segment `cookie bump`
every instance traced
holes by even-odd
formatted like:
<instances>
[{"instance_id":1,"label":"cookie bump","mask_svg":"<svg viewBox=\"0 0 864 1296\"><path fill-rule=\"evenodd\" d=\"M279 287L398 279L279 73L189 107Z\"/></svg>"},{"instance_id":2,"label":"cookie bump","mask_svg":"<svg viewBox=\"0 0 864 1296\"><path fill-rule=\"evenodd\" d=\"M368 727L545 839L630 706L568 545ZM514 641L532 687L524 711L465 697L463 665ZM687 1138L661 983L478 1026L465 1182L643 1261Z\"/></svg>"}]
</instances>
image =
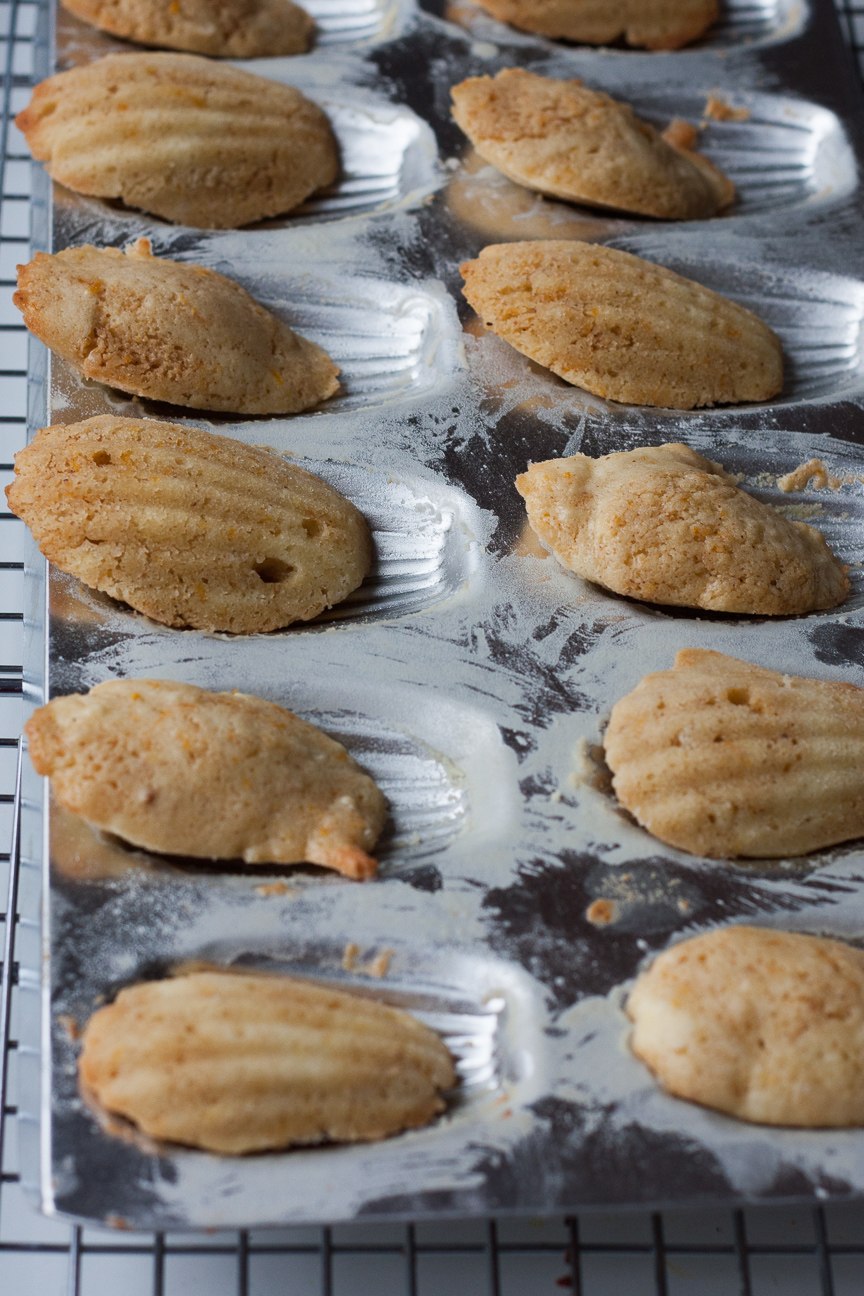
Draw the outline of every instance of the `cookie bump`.
<instances>
[{"instance_id":1,"label":"cookie bump","mask_svg":"<svg viewBox=\"0 0 864 1296\"><path fill-rule=\"evenodd\" d=\"M188 684L158 680L108 680L86 693L57 698L34 712L25 726L31 759L38 774L50 777L53 796L65 809L145 850L188 858L240 860L250 865L314 862L359 880L373 876L377 866L370 854L386 819L386 801L374 782L335 740L276 704L241 692L217 693Z\"/></svg>"},{"instance_id":2,"label":"cookie bump","mask_svg":"<svg viewBox=\"0 0 864 1296\"><path fill-rule=\"evenodd\" d=\"M59 72L36 86L30 103L15 119L35 159L43 162L52 178L78 193L116 200L174 222L200 228L235 228L292 211L314 192L335 182L339 169L338 148L326 114L295 88L191 53L110 54L88 65Z\"/></svg>"},{"instance_id":3,"label":"cookie bump","mask_svg":"<svg viewBox=\"0 0 864 1296\"><path fill-rule=\"evenodd\" d=\"M850 588L845 568L831 552L820 532L804 523L789 520L743 490L723 468L685 445L674 443L591 458L581 454L534 464L515 480L533 529L566 568L619 594L649 602L729 613L775 616L798 615L835 606L843 601Z\"/></svg>"},{"instance_id":4,"label":"cookie bump","mask_svg":"<svg viewBox=\"0 0 864 1296\"><path fill-rule=\"evenodd\" d=\"M203 266L152 256L149 240L140 238L123 253L116 248L75 247L54 254L40 253L18 269L18 289L12 298L30 332L88 377L142 398L198 409L244 414L290 414L314 407L338 391L338 369L323 349L295 332L256 301L235 281Z\"/></svg>"},{"instance_id":5,"label":"cookie bump","mask_svg":"<svg viewBox=\"0 0 864 1296\"><path fill-rule=\"evenodd\" d=\"M274 57L304 53L309 49L314 37L315 23L307 11L290 0L61 0L65 8L77 17L113 35L143 44L215 57L236 58Z\"/></svg>"},{"instance_id":6,"label":"cookie bump","mask_svg":"<svg viewBox=\"0 0 864 1296\"><path fill-rule=\"evenodd\" d=\"M668 1093L744 1120L767 1125L806 1128L838 1128L864 1125L864 952L841 941L798 933L743 926L724 927L684 941L660 953L636 981L626 1005L633 1026L630 1046Z\"/></svg>"},{"instance_id":7,"label":"cookie bump","mask_svg":"<svg viewBox=\"0 0 864 1296\"><path fill-rule=\"evenodd\" d=\"M486 325L516 349L570 383L601 397L629 404L682 409L767 400L780 393L784 381L780 340L758 316L712 291L661 266L614 248L578 241L546 240L490 245L460 267L465 283L463 294Z\"/></svg>"},{"instance_id":8,"label":"cookie bump","mask_svg":"<svg viewBox=\"0 0 864 1296\"><path fill-rule=\"evenodd\" d=\"M29 526L44 556L62 570L157 621L175 627L238 634L265 633L311 618L338 603L361 584L372 563L372 543L364 518L350 502L321 479L271 451L199 429L161 422L100 416L79 423L43 428L15 459L15 480L5 489L9 508Z\"/></svg>"},{"instance_id":9,"label":"cookie bump","mask_svg":"<svg viewBox=\"0 0 864 1296\"><path fill-rule=\"evenodd\" d=\"M674 146L649 123L640 120L629 106L575 81L556 80L513 67L490 76L469 78L451 89L454 118L481 156L505 175L527 188L565 200L665 219L688 220L710 218L734 200L734 185L706 158L688 148Z\"/></svg>"},{"instance_id":10,"label":"cookie bump","mask_svg":"<svg viewBox=\"0 0 864 1296\"><path fill-rule=\"evenodd\" d=\"M710 650L687 649L677 652L673 669L647 674L631 692L615 704L603 742L617 799L649 832L667 844L695 855L717 858L778 859L802 855L864 836L864 689L850 684L790 676Z\"/></svg>"},{"instance_id":11,"label":"cookie bump","mask_svg":"<svg viewBox=\"0 0 864 1296\"><path fill-rule=\"evenodd\" d=\"M95 1011L85 1027L78 1067L82 1092L104 1110L128 1119L149 1136L228 1156L327 1142L369 1142L427 1125L445 1108L443 1094L456 1083L453 1061L440 1036L406 1012L343 990L288 977L202 970L158 981L138 983L121 990L114 1002Z\"/></svg>"}]
</instances>

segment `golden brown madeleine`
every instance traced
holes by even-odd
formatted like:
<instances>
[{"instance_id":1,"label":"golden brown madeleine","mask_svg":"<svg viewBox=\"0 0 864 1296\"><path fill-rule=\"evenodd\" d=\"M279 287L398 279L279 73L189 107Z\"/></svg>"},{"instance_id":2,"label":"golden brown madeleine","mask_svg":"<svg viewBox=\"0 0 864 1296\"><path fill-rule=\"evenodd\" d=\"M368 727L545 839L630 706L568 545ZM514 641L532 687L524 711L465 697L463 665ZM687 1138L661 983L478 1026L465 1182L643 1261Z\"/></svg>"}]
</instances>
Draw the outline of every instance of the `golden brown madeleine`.
<instances>
[{"instance_id":1,"label":"golden brown madeleine","mask_svg":"<svg viewBox=\"0 0 864 1296\"><path fill-rule=\"evenodd\" d=\"M670 1093L752 1122L803 1127L864 1126L864 952L839 941L749 926L731 926L687 940L661 953L637 980L626 1006L634 1025L630 1045Z\"/></svg>"},{"instance_id":2,"label":"golden brown madeleine","mask_svg":"<svg viewBox=\"0 0 864 1296\"><path fill-rule=\"evenodd\" d=\"M631 254L600 245L574 241L545 240L486 246L475 260L463 263L464 295L487 326L522 353L571 383L601 397L634 404L683 409L720 404L768 400L782 390L782 349L774 332L754 314L699 284Z\"/></svg>"},{"instance_id":3,"label":"golden brown madeleine","mask_svg":"<svg viewBox=\"0 0 864 1296\"><path fill-rule=\"evenodd\" d=\"M139 983L121 991L113 1003L96 1011L85 1028L79 1066L82 1089L108 1110L135 1122L148 1135L225 1154L238 1154L326 1141L371 1141L428 1124L445 1106L441 1093L455 1085L454 1062L440 1037L407 1013L369 998L286 977L200 971L166 980Z\"/></svg>"},{"instance_id":4,"label":"golden brown madeleine","mask_svg":"<svg viewBox=\"0 0 864 1296\"><path fill-rule=\"evenodd\" d=\"M651 125L635 116L631 107L576 81L556 80L519 69L506 69L493 77L473 77L451 88L454 118L482 156L512 180L550 196L667 219L698 219L711 217L734 199L734 186L708 159L690 150L674 147Z\"/></svg>"},{"instance_id":5,"label":"golden brown madeleine","mask_svg":"<svg viewBox=\"0 0 864 1296\"><path fill-rule=\"evenodd\" d=\"M15 479L6 491L10 509L27 523L45 557L89 585L168 625L234 633L264 632L309 619L338 602L361 583L371 565L371 539L364 518L350 502L319 478L265 449L197 429L161 422L100 416L81 423L44 428L16 458Z\"/></svg>"},{"instance_id":6,"label":"golden brown madeleine","mask_svg":"<svg viewBox=\"0 0 864 1296\"><path fill-rule=\"evenodd\" d=\"M723 468L685 445L674 443L591 458L581 454L535 464L515 481L525 501L531 526L565 567L622 595L657 603L735 613L790 615L833 607L844 600L850 587L843 565L833 556L820 532L804 523L789 520L740 489Z\"/></svg>"},{"instance_id":7,"label":"golden brown madeleine","mask_svg":"<svg viewBox=\"0 0 864 1296\"><path fill-rule=\"evenodd\" d=\"M152 680L111 680L98 685L87 694L61 697L36 710L26 725L30 756L38 773L50 777L53 794L63 807L94 825L149 851L206 859L241 859L248 864L310 862L361 880L375 875L376 863L369 855L387 816L384 796L339 743L274 703L241 693L215 693L189 684Z\"/></svg>"},{"instance_id":8,"label":"golden brown madeleine","mask_svg":"<svg viewBox=\"0 0 864 1296\"><path fill-rule=\"evenodd\" d=\"M300 54L311 46L315 25L307 11L290 0L61 0L65 8L83 20L114 35L148 45L218 57L245 58Z\"/></svg>"},{"instance_id":9,"label":"golden brown madeleine","mask_svg":"<svg viewBox=\"0 0 864 1296\"><path fill-rule=\"evenodd\" d=\"M195 55L171 53L112 54L93 63L56 74L36 86L30 105L15 118L35 158L44 162L51 177L78 193L117 199L175 222L207 228L232 228L291 211L315 191L334 182L339 170L337 145L325 113L294 88Z\"/></svg>"},{"instance_id":10,"label":"golden brown madeleine","mask_svg":"<svg viewBox=\"0 0 864 1296\"><path fill-rule=\"evenodd\" d=\"M205 267L152 256L147 239L140 239L124 252L112 248L98 249L87 244L52 255L40 253L18 270L18 290L12 299L23 314L27 328L86 376L144 398L200 409L245 414L295 413L313 407L338 391L338 370L324 350L297 334L258 303L237 282Z\"/></svg>"},{"instance_id":11,"label":"golden brown madeleine","mask_svg":"<svg viewBox=\"0 0 864 1296\"><path fill-rule=\"evenodd\" d=\"M649 674L613 708L603 745L618 799L648 831L669 845L696 854L717 857L779 858L804 854L864 835L864 689L852 685L788 676L711 651L688 649L677 652L673 670Z\"/></svg>"},{"instance_id":12,"label":"golden brown madeleine","mask_svg":"<svg viewBox=\"0 0 864 1296\"><path fill-rule=\"evenodd\" d=\"M570 41L592 44L606 44L622 39L632 46L654 49L676 49L697 39L713 24L719 13L718 0L477 0L492 16L521 30Z\"/></svg>"}]
</instances>

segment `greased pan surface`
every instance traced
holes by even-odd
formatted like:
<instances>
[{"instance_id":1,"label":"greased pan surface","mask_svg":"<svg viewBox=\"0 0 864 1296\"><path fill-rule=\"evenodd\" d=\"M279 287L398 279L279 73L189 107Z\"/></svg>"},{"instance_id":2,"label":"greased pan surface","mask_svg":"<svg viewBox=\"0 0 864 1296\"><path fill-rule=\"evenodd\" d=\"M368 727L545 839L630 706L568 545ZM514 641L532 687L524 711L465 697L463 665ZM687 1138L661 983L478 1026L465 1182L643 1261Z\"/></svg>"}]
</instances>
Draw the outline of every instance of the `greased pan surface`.
<instances>
[{"instance_id":1,"label":"greased pan surface","mask_svg":"<svg viewBox=\"0 0 864 1296\"><path fill-rule=\"evenodd\" d=\"M157 253L218 268L331 353L343 372L343 392L314 414L237 423L132 400L85 380L32 344L32 427L110 412L167 417L279 449L333 483L364 509L376 537L377 567L360 591L316 624L242 639L165 629L32 560L28 568L28 696L35 702L122 675L173 678L216 689L242 688L282 703L339 738L378 780L393 807L377 882L357 885L312 869L219 869L127 851L49 806L31 769L24 794L22 900L32 911L43 874L43 945L25 923L21 985L22 1145L26 1175L47 1210L139 1228L219 1227L449 1214L540 1213L598 1206L852 1196L864 1192L864 1131L790 1131L752 1127L665 1096L626 1047L625 988L647 956L683 935L740 920L864 941L864 854L859 844L762 867L711 862L670 850L632 823L596 781L590 757L613 703L683 646L712 648L791 673L864 684L864 353L864 222L860 188L862 101L829 0L726 3L719 28L698 46L672 55L570 48L508 30L467 3L416 10L409 2L319 3L321 42L309 56L255 61L249 69L299 86L329 111L342 147L344 179L296 216L229 233L180 228L48 185L39 170L36 213L48 248L150 237ZM445 1034L464 1081L446 1116L429 1128L380 1143L225 1160L103 1129L76 1091L74 1028L120 986L191 959L283 970L338 982L405 1006ZM816 523L851 570L851 598L836 612L772 622L661 610L611 596L564 571L531 540L513 480L531 462L580 450L593 454L681 439L725 465L763 498ZM680 414L609 405L564 384L485 331L461 299L458 265L488 242L550 237L606 241L672 267L757 310L780 334L788 361L785 393L769 406ZM701 145L738 183L740 201L723 219L677 226L617 217L534 197L481 163L449 118L449 85L509 65L587 80L661 123L676 115L698 121L711 92L751 113L745 121L708 122ZM59 12L54 63L44 48L43 73L125 47ZM783 496L776 478L816 456L842 484ZM585 912L599 898L610 923L592 924Z\"/></svg>"}]
</instances>

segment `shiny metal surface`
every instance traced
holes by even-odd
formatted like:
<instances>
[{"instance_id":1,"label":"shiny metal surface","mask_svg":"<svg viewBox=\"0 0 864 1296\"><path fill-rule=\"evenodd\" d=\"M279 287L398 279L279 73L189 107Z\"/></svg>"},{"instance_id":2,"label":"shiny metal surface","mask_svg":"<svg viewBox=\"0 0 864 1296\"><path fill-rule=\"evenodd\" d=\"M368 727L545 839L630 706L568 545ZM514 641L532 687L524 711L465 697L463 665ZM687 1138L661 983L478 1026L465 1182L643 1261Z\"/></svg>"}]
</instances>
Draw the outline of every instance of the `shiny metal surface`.
<instances>
[{"instance_id":1,"label":"shiny metal surface","mask_svg":"<svg viewBox=\"0 0 864 1296\"><path fill-rule=\"evenodd\" d=\"M184 420L292 455L354 498L373 524L379 563L357 595L316 624L243 639L166 630L30 559L27 682L32 697L79 690L115 675L177 678L214 688L242 687L283 703L342 739L381 783L393 808L378 882L360 886L312 869L213 869L128 851L42 804L43 789L29 772L22 830L25 881L46 872L44 965L25 959L24 1065L41 1069L41 1109L22 1113L27 1173L46 1210L145 1228L213 1227L443 1214L540 1213L620 1204L840 1198L864 1192L864 1132L796 1132L749 1127L663 1096L626 1048L625 987L650 952L712 924L743 919L864 940L864 895L859 844L765 867L703 861L663 847L622 814L596 777L590 758L613 702L683 646L711 647L791 672L864 683L861 643L864 545L864 247L860 192L860 97L829 2L728 5L721 28L694 50L662 55L567 49L509 31L473 10L358 12L358 40L324 44L304 58L258 61L250 69L300 85L333 113L349 176L299 216L231 233L184 229L56 189L52 247L150 236L157 253L210 265L240 280L261 302L331 351L343 371L343 391L319 410L296 418L238 422L133 400L84 380L33 345L33 423L115 412ZM78 1097L69 1028L122 983L200 958L261 961L397 998L452 1039L467 1082L444 1119L428 1129L365 1148L330 1148L227 1161L176 1148L151 1149L106 1135ZM678 438L711 455L769 501L816 522L852 569L853 595L834 613L781 621L688 615L618 599L564 571L532 541L512 479L532 461L581 449L592 454ZM612 242L694 277L760 312L780 333L787 355L787 389L769 406L681 414L611 405L566 385L486 332L459 297L458 265L488 242L526 237L578 237ZM449 85L518 62L555 75L577 75L632 102L651 119L701 116L709 92L751 110L747 121L709 123L704 146L740 182L740 204L718 221L668 227L536 198L480 163L447 117ZM82 61L119 46L64 15L58 26L58 64ZM838 479L837 489L782 496L776 477L817 455ZM615 900L616 922L597 928L585 915L594 898Z\"/></svg>"}]
</instances>

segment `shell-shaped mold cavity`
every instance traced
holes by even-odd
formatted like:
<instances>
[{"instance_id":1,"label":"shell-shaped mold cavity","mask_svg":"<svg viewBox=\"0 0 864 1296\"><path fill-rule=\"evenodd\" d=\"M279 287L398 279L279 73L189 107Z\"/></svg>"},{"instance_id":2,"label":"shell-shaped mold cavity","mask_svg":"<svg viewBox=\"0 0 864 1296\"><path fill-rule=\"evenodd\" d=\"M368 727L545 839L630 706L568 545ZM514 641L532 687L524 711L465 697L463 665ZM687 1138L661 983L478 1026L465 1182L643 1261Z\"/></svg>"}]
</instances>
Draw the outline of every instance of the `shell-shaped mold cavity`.
<instances>
[{"instance_id":1,"label":"shell-shaped mold cavity","mask_svg":"<svg viewBox=\"0 0 864 1296\"><path fill-rule=\"evenodd\" d=\"M724 0L718 21L701 43L720 46L743 44L749 45L770 43L792 39L803 31L809 18L808 0Z\"/></svg>"},{"instance_id":2,"label":"shell-shaped mold cavity","mask_svg":"<svg viewBox=\"0 0 864 1296\"><path fill-rule=\"evenodd\" d=\"M363 583L340 603L318 617L316 623L334 624L397 618L457 595L475 570L479 555L477 542L470 530L474 505L459 491L443 489L441 483L398 479L352 465L331 462L319 464L313 461L306 466L351 500L362 513L372 532L374 557L372 570Z\"/></svg>"},{"instance_id":3,"label":"shell-shaped mold cavity","mask_svg":"<svg viewBox=\"0 0 864 1296\"><path fill-rule=\"evenodd\" d=\"M333 414L397 401L420 399L446 387L463 364L459 321L451 298L437 283L405 284L363 276L341 275L312 264L306 274L250 273L245 281L258 302L310 342L322 347L339 368L339 391L327 401L326 411ZM106 412L105 389L100 387L89 394L82 384L58 366L52 376L62 396L81 418ZM133 402L111 392L108 405L112 413L139 418L142 412L163 419L182 414L170 406ZM219 262L219 268L230 275L231 263Z\"/></svg>"},{"instance_id":4,"label":"shell-shaped mold cavity","mask_svg":"<svg viewBox=\"0 0 864 1296\"><path fill-rule=\"evenodd\" d=\"M749 310L767 324L779 338L783 348L784 382L782 394L772 399L772 405L824 398L837 399L861 390L864 378L864 282L853 277L769 263L751 256L727 257L682 254L681 243L673 250L671 240L638 237L621 241L628 250L697 281Z\"/></svg>"},{"instance_id":5,"label":"shell-shaped mold cavity","mask_svg":"<svg viewBox=\"0 0 864 1296\"><path fill-rule=\"evenodd\" d=\"M401 864L412 865L444 851L471 824L471 806L467 781L464 774L451 762L419 739L365 715L340 712L315 714L315 723L336 739L375 780L387 799L390 810L390 821L385 830L378 854L385 866L385 876L398 876Z\"/></svg>"},{"instance_id":6,"label":"shell-shaped mold cavity","mask_svg":"<svg viewBox=\"0 0 864 1296\"><path fill-rule=\"evenodd\" d=\"M454 1062L458 1084L448 1096L448 1106L463 1107L499 1089L505 1081L518 1081L520 1069L518 1058L511 1056L503 1015L508 1006L508 992L522 987L524 974L490 960L412 945L410 968L403 968L399 952L377 946L367 949L351 941L331 945L327 940L315 944L314 954L298 954L298 950L258 950L252 942L244 948L238 941L213 943L201 952L202 960L241 971L248 969L299 978L322 987L348 991L410 1014L442 1038ZM387 978L379 977L386 959Z\"/></svg>"},{"instance_id":7,"label":"shell-shaped mold cavity","mask_svg":"<svg viewBox=\"0 0 864 1296\"><path fill-rule=\"evenodd\" d=\"M303 6L316 22L316 47L352 42L370 43L383 39L395 25L400 8L400 0L306 0Z\"/></svg>"},{"instance_id":8,"label":"shell-shaped mold cavity","mask_svg":"<svg viewBox=\"0 0 864 1296\"><path fill-rule=\"evenodd\" d=\"M338 771L350 780L359 765L360 791L372 795L378 808L386 801L387 817L375 811L376 828L384 824L375 851L384 879L402 878L423 890L436 891L443 883L433 859L449 849L465 832L478 827L482 837L500 832L500 824L482 804L475 816L470 780L464 771L445 755L407 729L363 711L313 709L307 705L301 707L303 732L311 730L322 738L327 752L340 749L350 757L350 768ZM177 872L199 876L203 855L190 851L187 836L174 838L174 851L164 832L160 846L135 845L134 830L106 819L104 810L85 813L77 792L74 806L63 790L54 789L51 849L52 863L60 872L72 876L98 878L124 875L131 870L167 876ZM265 877L283 871L274 866L292 861L258 860L252 872L235 858L208 864L207 876L240 875L254 887ZM479 734L479 760L488 748L488 735ZM301 849L293 863L303 864ZM310 856L305 862L327 864Z\"/></svg>"},{"instance_id":9,"label":"shell-shaped mold cavity","mask_svg":"<svg viewBox=\"0 0 864 1296\"><path fill-rule=\"evenodd\" d=\"M570 240L542 240L490 245L459 268L465 280L463 293L482 321L514 348L577 387L607 399L643 406L678 409L767 400L779 393L783 383L781 348L777 337L758 314L711 290L701 280L675 274L656 263L606 246Z\"/></svg>"},{"instance_id":10,"label":"shell-shaped mold cavity","mask_svg":"<svg viewBox=\"0 0 864 1296\"><path fill-rule=\"evenodd\" d=\"M642 93L637 89L627 96L637 114L663 130L674 117L703 125L696 147L735 184L736 200L727 215L749 215L808 200L835 201L851 193L857 182L857 163L843 127L833 111L791 96L753 92L726 94L720 89L711 95L684 90L663 92L647 89ZM718 116L704 113L713 98Z\"/></svg>"},{"instance_id":11,"label":"shell-shaped mold cavity","mask_svg":"<svg viewBox=\"0 0 864 1296\"><path fill-rule=\"evenodd\" d=\"M288 459L288 466L295 465L333 488L362 514L371 532L371 571L349 594L318 615L287 630L292 635L320 625L346 627L405 616L439 604L459 594L476 570L480 554L476 533L476 505L459 491L436 482L399 478L356 465L330 461ZM62 588L68 578L52 569L52 587L63 601L64 617L120 629L126 613L120 591L107 597L85 584ZM264 594L272 600L276 591L263 582Z\"/></svg>"},{"instance_id":12,"label":"shell-shaped mold cavity","mask_svg":"<svg viewBox=\"0 0 864 1296\"><path fill-rule=\"evenodd\" d=\"M326 1141L366 1142L427 1124L445 1107L441 1093L454 1085L453 1061L439 1035L402 1010L339 990L291 978L201 970L162 980L137 983L122 990L113 1003L97 1010L86 1024L79 1067L82 1089L110 1111L132 1120L148 1135L225 1154L238 1154Z\"/></svg>"},{"instance_id":13,"label":"shell-shaped mold cavity","mask_svg":"<svg viewBox=\"0 0 864 1296\"><path fill-rule=\"evenodd\" d=\"M339 92L324 94L310 85L306 93L322 107L328 116L340 149L341 170L335 184L310 198L291 215L276 222L280 224L356 215L419 201L434 189L439 181L436 142L431 128L406 106L354 95L344 88Z\"/></svg>"},{"instance_id":14,"label":"shell-shaped mold cavity","mask_svg":"<svg viewBox=\"0 0 864 1296\"><path fill-rule=\"evenodd\" d=\"M299 72L294 66L285 67L285 60L258 59L252 65L256 73L297 89L325 112L338 145L340 169L333 183L319 190L289 213L264 220L263 228L279 228L347 217L419 202L440 183L436 141L430 126L405 105L392 103L380 95L346 85L323 85L314 67ZM112 226L127 224L131 233L139 229L141 215L107 199ZM106 214L105 200L88 199L94 213Z\"/></svg>"},{"instance_id":15,"label":"shell-shaped mold cavity","mask_svg":"<svg viewBox=\"0 0 864 1296\"><path fill-rule=\"evenodd\" d=\"M789 40L800 34L806 27L809 15L808 0L722 0L719 19L698 39L674 53L677 60L689 51L744 45L749 47ZM586 47L570 44L522 31L498 21L472 0L419 0L422 9L438 18L467 29L476 40L489 42L501 46L535 46L566 59L569 52L578 58ZM645 51L628 49L621 44L622 57L640 56Z\"/></svg>"},{"instance_id":16,"label":"shell-shaped mold cavity","mask_svg":"<svg viewBox=\"0 0 864 1296\"><path fill-rule=\"evenodd\" d=\"M329 280L308 277L280 286L277 297L266 296L268 307L288 318L296 311L297 330L328 350L339 367L341 388L338 398L327 406L331 411L424 396L452 375L461 362L459 350L461 335L451 299L435 285L404 285L357 276L341 275Z\"/></svg>"}]
</instances>

